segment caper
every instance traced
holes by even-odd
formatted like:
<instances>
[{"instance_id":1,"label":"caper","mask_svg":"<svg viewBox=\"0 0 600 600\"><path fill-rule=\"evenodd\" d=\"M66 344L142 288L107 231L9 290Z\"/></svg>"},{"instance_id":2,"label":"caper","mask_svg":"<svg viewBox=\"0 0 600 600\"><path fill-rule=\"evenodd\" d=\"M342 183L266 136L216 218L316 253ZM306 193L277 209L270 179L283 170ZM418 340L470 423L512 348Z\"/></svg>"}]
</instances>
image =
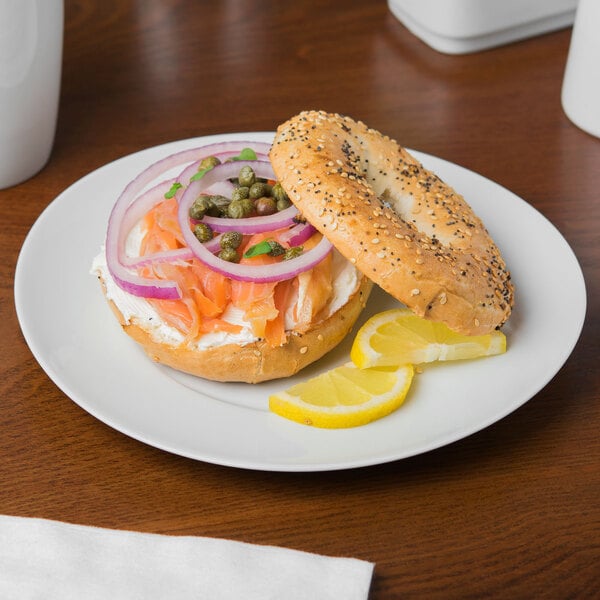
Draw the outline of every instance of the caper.
<instances>
[{"instance_id":1,"label":"caper","mask_svg":"<svg viewBox=\"0 0 600 600\"><path fill-rule=\"evenodd\" d=\"M239 257L237 251L233 248L228 247L224 248L219 252L218 257L226 261L235 263L239 262Z\"/></svg>"},{"instance_id":2,"label":"caper","mask_svg":"<svg viewBox=\"0 0 600 600\"><path fill-rule=\"evenodd\" d=\"M243 237L241 233L236 231L231 231L223 234L220 239L220 245L222 249L228 248L237 249L240 245L242 243Z\"/></svg>"},{"instance_id":3,"label":"caper","mask_svg":"<svg viewBox=\"0 0 600 600\"><path fill-rule=\"evenodd\" d=\"M255 203L252 199L248 198L240 201L242 205L244 213L243 216L246 217L252 216L255 212Z\"/></svg>"},{"instance_id":4,"label":"caper","mask_svg":"<svg viewBox=\"0 0 600 600\"><path fill-rule=\"evenodd\" d=\"M226 197L221 195L211 195L207 197L216 205L216 206L221 207L221 206L229 204L230 200Z\"/></svg>"},{"instance_id":5,"label":"caper","mask_svg":"<svg viewBox=\"0 0 600 600\"><path fill-rule=\"evenodd\" d=\"M269 240L268 243L271 249L268 253L271 256L280 256L285 254L286 253L286 249L278 242L274 240Z\"/></svg>"},{"instance_id":6,"label":"caper","mask_svg":"<svg viewBox=\"0 0 600 600\"><path fill-rule=\"evenodd\" d=\"M249 192L250 188L247 186L241 186L236 188L235 188L232 193L232 201L235 200L240 200L245 199L249 197Z\"/></svg>"},{"instance_id":7,"label":"caper","mask_svg":"<svg viewBox=\"0 0 600 600\"><path fill-rule=\"evenodd\" d=\"M256 180L256 176L254 171L251 166L245 165L247 166L242 167L238 175L238 179L240 186L249 187L254 184Z\"/></svg>"},{"instance_id":8,"label":"caper","mask_svg":"<svg viewBox=\"0 0 600 600\"><path fill-rule=\"evenodd\" d=\"M255 207L257 215L261 216L273 214L273 213L277 212L276 205L274 198L268 197L261 197L256 200Z\"/></svg>"},{"instance_id":9,"label":"caper","mask_svg":"<svg viewBox=\"0 0 600 600\"><path fill-rule=\"evenodd\" d=\"M210 197L201 195L196 199L192 205L189 210L189 217L195 220L200 220L207 214L215 215L216 212L218 215L217 207Z\"/></svg>"},{"instance_id":10,"label":"caper","mask_svg":"<svg viewBox=\"0 0 600 600\"><path fill-rule=\"evenodd\" d=\"M303 252L303 247L301 246L294 246L289 248L285 251L285 253L283 259L284 260L288 260L299 257Z\"/></svg>"},{"instance_id":11,"label":"caper","mask_svg":"<svg viewBox=\"0 0 600 600\"><path fill-rule=\"evenodd\" d=\"M287 194L279 182L277 182L272 188L271 194L275 199L276 201L283 200L287 201L289 204L289 198Z\"/></svg>"},{"instance_id":12,"label":"caper","mask_svg":"<svg viewBox=\"0 0 600 600\"><path fill-rule=\"evenodd\" d=\"M216 205L216 210L208 213L212 216L225 217L227 216L227 209L231 199L221 195L211 195L210 198L212 202Z\"/></svg>"},{"instance_id":13,"label":"caper","mask_svg":"<svg viewBox=\"0 0 600 600\"><path fill-rule=\"evenodd\" d=\"M210 156L205 158L201 161L199 166L198 171L205 170L209 170L222 163L221 162L220 159L215 156Z\"/></svg>"},{"instance_id":14,"label":"caper","mask_svg":"<svg viewBox=\"0 0 600 600\"><path fill-rule=\"evenodd\" d=\"M227 209L227 216L231 218L235 218L236 219L244 217L244 208L242 204L242 200L232 200Z\"/></svg>"},{"instance_id":15,"label":"caper","mask_svg":"<svg viewBox=\"0 0 600 600\"><path fill-rule=\"evenodd\" d=\"M266 184L261 182L255 182L249 189L249 197L252 198L257 199L268 195L268 190Z\"/></svg>"},{"instance_id":16,"label":"caper","mask_svg":"<svg viewBox=\"0 0 600 600\"><path fill-rule=\"evenodd\" d=\"M301 214L303 213L297 213L293 218L293 222L295 222L297 224L303 224L307 223L307 222L306 218Z\"/></svg>"},{"instance_id":17,"label":"caper","mask_svg":"<svg viewBox=\"0 0 600 600\"><path fill-rule=\"evenodd\" d=\"M239 200L232 200L227 209L227 216L231 218L241 219L252 215L255 209L253 200L248 199L243 199Z\"/></svg>"},{"instance_id":18,"label":"caper","mask_svg":"<svg viewBox=\"0 0 600 600\"><path fill-rule=\"evenodd\" d=\"M210 226L204 223L198 223L194 228L193 232L195 236L200 242L204 243L210 241L213 237L213 231Z\"/></svg>"},{"instance_id":19,"label":"caper","mask_svg":"<svg viewBox=\"0 0 600 600\"><path fill-rule=\"evenodd\" d=\"M276 201L276 210L279 212L284 210L290 207L291 206L291 202L287 198L285 199L280 199Z\"/></svg>"}]
</instances>

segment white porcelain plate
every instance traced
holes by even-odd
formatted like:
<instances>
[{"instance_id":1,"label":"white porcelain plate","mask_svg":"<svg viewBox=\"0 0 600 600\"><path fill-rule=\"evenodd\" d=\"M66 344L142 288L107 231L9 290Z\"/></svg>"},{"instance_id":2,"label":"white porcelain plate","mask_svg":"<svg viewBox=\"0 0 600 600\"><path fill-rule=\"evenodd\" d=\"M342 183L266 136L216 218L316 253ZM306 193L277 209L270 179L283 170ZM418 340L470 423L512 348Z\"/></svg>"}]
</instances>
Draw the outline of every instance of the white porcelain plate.
<instances>
[{"instance_id":1,"label":"white porcelain plate","mask_svg":"<svg viewBox=\"0 0 600 600\"><path fill-rule=\"evenodd\" d=\"M15 301L21 328L34 356L55 384L81 407L116 430L155 447L194 459L241 468L281 471L321 471L366 466L409 457L448 444L484 428L517 409L546 385L568 358L580 334L585 314L585 285L576 257L560 233L537 211L509 191L475 173L435 157L414 152L418 158L466 197L499 245L512 272L516 288L516 308L506 328L509 348L506 354L492 358L430 366L417 378L403 407L391 415L366 426L344 430L322 430L290 422L267 411L269 393L347 360L352 336L334 352L293 378L256 385L215 383L183 375L151 362L139 347L123 333L105 301L96 278L90 274L91 262L103 243L109 211L124 186L147 165L175 151L224 139L271 140L271 132L216 136L175 142L136 153L97 169L68 188L46 208L28 234L18 260L15 281ZM377 288L371 298L360 322L378 311L398 304Z\"/></svg>"}]
</instances>

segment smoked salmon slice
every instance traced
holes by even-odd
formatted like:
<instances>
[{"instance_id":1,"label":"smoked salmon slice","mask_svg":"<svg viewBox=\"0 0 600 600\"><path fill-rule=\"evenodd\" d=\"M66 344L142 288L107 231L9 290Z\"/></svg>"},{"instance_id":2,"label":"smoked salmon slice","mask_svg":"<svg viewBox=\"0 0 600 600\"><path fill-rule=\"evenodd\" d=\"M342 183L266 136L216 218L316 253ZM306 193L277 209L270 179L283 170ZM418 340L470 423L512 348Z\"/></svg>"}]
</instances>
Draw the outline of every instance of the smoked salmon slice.
<instances>
[{"instance_id":1,"label":"smoked salmon slice","mask_svg":"<svg viewBox=\"0 0 600 600\"><path fill-rule=\"evenodd\" d=\"M318 313L327 305L332 293L331 255L313 268L287 281L260 283L232 280L210 269L196 258L171 262L157 263L140 267L140 274L145 277L177 281L183 297L177 300L149 300L164 321L182 333L186 343L191 343L204 334L217 331L240 333L241 325L231 323L222 317L230 306L242 311L255 337L265 339L270 346L279 346L285 343L287 336L285 325L286 314L292 315L299 326L299 330L307 329ZM140 246L140 256L186 247L177 217L178 204L174 197L161 202L146 214L141 224L143 237ZM251 258L243 257L243 253L249 248L267 239L277 240L284 230L244 236L240 251L240 264L266 265L278 262L279 258L263 254ZM320 239L320 234L315 234L304 244L305 250L313 247Z\"/></svg>"}]
</instances>

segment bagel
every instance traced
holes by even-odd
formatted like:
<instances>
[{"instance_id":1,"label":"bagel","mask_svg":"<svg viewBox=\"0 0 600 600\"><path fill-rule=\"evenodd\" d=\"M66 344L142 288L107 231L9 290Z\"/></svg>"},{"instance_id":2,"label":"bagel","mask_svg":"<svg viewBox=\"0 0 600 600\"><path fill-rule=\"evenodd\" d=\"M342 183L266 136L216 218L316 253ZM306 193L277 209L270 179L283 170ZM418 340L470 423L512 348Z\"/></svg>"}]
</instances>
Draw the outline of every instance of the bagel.
<instances>
[{"instance_id":1,"label":"bagel","mask_svg":"<svg viewBox=\"0 0 600 600\"><path fill-rule=\"evenodd\" d=\"M276 181L266 155L271 144L231 139L173 153L146 167L122 190L109 217L105 245L92 263L91 272L98 277L106 300L125 332L155 361L184 372L214 381L255 383L290 376L332 350L348 334L365 305L374 284L339 253L318 231L304 221ZM165 179L176 167L181 172L177 179Z\"/></svg>"},{"instance_id":2,"label":"bagel","mask_svg":"<svg viewBox=\"0 0 600 600\"><path fill-rule=\"evenodd\" d=\"M278 127L270 153L270 159L276 175L292 201L311 224L331 241L337 250L369 278L419 316L444 323L457 332L472 335L486 334L501 327L509 317L513 303L513 286L504 260L483 224L462 196L421 164L394 140L349 117L318 111L304 111Z\"/></svg>"}]
</instances>

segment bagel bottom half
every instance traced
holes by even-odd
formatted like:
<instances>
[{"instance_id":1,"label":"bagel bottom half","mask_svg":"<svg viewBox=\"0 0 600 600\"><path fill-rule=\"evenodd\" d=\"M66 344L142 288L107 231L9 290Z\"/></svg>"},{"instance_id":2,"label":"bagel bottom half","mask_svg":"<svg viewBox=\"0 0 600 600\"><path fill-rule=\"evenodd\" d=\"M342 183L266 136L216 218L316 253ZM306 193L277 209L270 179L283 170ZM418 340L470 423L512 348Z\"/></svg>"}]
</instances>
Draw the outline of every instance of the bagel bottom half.
<instances>
[{"instance_id":1,"label":"bagel bottom half","mask_svg":"<svg viewBox=\"0 0 600 600\"><path fill-rule=\"evenodd\" d=\"M290 332L284 345L272 348L263 339L243 345L228 344L202 349L195 348L184 344L175 346L156 340L149 331L133 321L127 322L113 301L108 299L109 304L126 333L142 346L152 360L190 374L215 381L254 383L291 376L320 358L339 344L350 331L365 306L373 285L364 275L346 303L330 316L313 324L304 333ZM103 290L106 295L105 284L100 277Z\"/></svg>"}]
</instances>

